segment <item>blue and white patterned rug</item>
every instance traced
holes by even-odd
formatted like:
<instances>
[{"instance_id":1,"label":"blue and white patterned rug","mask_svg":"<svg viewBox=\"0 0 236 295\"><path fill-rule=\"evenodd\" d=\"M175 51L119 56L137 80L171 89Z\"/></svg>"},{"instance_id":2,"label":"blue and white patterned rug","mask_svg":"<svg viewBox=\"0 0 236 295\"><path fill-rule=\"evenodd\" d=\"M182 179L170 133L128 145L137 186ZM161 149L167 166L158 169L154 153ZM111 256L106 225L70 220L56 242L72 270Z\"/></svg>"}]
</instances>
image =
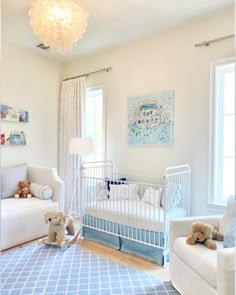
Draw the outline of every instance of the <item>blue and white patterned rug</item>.
<instances>
[{"instance_id":1,"label":"blue and white patterned rug","mask_svg":"<svg viewBox=\"0 0 236 295\"><path fill-rule=\"evenodd\" d=\"M179 294L170 283L165 282L158 278L141 271L125 266L81 248L77 245L74 245L69 248L61 249L51 246L32 244L32 245L17 249L17 250L1 254L1 295L23 295L27 294L68 295L94 295L123 294L150 295L159 294L165 295L169 294L174 295Z\"/></svg>"}]
</instances>

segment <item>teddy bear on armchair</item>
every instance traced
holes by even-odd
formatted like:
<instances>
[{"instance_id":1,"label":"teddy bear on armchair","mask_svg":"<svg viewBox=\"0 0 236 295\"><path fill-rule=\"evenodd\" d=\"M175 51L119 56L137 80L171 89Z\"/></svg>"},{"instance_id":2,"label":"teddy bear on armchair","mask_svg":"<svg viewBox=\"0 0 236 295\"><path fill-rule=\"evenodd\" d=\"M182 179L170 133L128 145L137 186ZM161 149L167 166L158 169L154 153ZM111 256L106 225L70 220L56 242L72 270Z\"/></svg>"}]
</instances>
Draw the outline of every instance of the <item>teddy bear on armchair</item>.
<instances>
[{"instance_id":1,"label":"teddy bear on armchair","mask_svg":"<svg viewBox=\"0 0 236 295\"><path fill-rule=\"evenodd\" d=\"M21 180L20 182L19 180L18 188L15 194L15 198L31 198L32 196L31 192L29 188L30 184L30 181L26 180Z\"/></svg>"},{"instance_id":2,"label":"teddy bear on armchair","mask_svg":"<svg viewBox=\"0 0 236 295\"><path fill-rule=\"evenodd\" d=\"M192 225L192 235L187 238L186 243L190 245L194 245L197 243L201 243L203 244L210 249L215 250L216 250L217 246L215 242L212 240L216 240L223 241L224 237L224 235L223 234L219 232L218 226L207 223L205 223L198 221L200 222L194 222Z\"/></svg>"}]
</instances>

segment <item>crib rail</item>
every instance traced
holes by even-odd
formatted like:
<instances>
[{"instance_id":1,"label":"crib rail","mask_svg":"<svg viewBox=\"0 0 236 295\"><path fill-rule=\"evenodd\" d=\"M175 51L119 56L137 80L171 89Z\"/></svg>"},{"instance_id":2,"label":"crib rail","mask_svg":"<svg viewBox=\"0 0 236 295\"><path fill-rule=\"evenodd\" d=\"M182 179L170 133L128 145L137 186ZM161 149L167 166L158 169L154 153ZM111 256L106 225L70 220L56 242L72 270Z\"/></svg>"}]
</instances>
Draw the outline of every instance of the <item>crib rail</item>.
<instances>
[{"instance_id":1,"label":"crib rail","mask_svg":"<svg viewBox=\"0 0 236 295\"><path fill-rule=\"evenodd\" d=\"M107 178L111 178L113 174L113 163L110 161L98 161L94 162L86 162L82 163L81 168L81 173L83 178L90 178L88 177L95 178L103 178L103 179Z\"/></svg>"},{"instance_id":2,"label":"crib rail","mask_svg":"<svg viewBox=\"0 0 236 295\"><path fill-rule=\"evenodd\" d=\"M103 162L89 163L84 163L81 168L82 198L81 202L82 210L82 226L88 228L132 241L164 250L165 260L168 253L168 236L170 219L184 217L189 215L190 195L190 167L186 165L171 167L167 168L164 176L156 177L141 176L122 173L114 173L112 162L107 161Z\"/></svg>"}]
</instances>

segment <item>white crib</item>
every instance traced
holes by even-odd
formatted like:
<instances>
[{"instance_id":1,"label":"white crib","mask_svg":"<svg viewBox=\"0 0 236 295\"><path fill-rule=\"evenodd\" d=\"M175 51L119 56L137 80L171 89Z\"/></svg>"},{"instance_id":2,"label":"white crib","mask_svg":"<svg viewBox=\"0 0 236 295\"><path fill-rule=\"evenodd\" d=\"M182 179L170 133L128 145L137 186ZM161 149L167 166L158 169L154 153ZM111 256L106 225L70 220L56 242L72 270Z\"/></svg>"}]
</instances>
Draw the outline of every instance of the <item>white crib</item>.
<instances>
[{"instance_id":1,"label":"white crib","mask_svg":"<svg viewBox=\"0 0 236 295\"><path fill-rule=\"evenodd\" d=\"M105 161L103 162L91 162L83 163L81 167L81 192L82 234L84 238L96 241L113 247L128 253L136 254L163 265L168 258L168 244L169 221L173 218L179 218L189 216L190 206L190 169L189 165L184 165L166 168L164 176L156 177L140 176L114 172L112 161Z\"/></svg>"}]
</instances>

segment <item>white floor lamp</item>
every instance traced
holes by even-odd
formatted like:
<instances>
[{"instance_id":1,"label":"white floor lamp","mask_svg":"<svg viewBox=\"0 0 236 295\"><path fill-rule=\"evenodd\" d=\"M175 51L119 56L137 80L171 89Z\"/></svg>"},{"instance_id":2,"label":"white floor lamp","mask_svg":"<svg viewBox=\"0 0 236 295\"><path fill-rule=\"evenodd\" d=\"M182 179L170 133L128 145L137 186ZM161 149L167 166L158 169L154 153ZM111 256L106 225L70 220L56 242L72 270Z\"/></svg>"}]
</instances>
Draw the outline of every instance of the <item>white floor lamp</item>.
<instances>
[{"instance_id":1,"label":"white floor lamp","mask_svg":"<svg viewBox=\"0 0 236 295\"><path fill-rule=\"evenodd\" d=\"M77 167L76 171L76 175L74 177L76 183L77 177L80 177L79 186L79 196L75 196L75 192L74 188L75 186L75 182L73 185L73 191L72 196L70 202L69 210L71 211L72 205L73 205L74 197L79 197L79 212L81 216L82 202L82 184L81 177L79 171L81 168L81 156L84 155L92 154L93 152L93 146L92 139L90 138L71 138L69 145L69 154L78 156L79 158L79 164Z\"/></svg>"}]
</instances>

